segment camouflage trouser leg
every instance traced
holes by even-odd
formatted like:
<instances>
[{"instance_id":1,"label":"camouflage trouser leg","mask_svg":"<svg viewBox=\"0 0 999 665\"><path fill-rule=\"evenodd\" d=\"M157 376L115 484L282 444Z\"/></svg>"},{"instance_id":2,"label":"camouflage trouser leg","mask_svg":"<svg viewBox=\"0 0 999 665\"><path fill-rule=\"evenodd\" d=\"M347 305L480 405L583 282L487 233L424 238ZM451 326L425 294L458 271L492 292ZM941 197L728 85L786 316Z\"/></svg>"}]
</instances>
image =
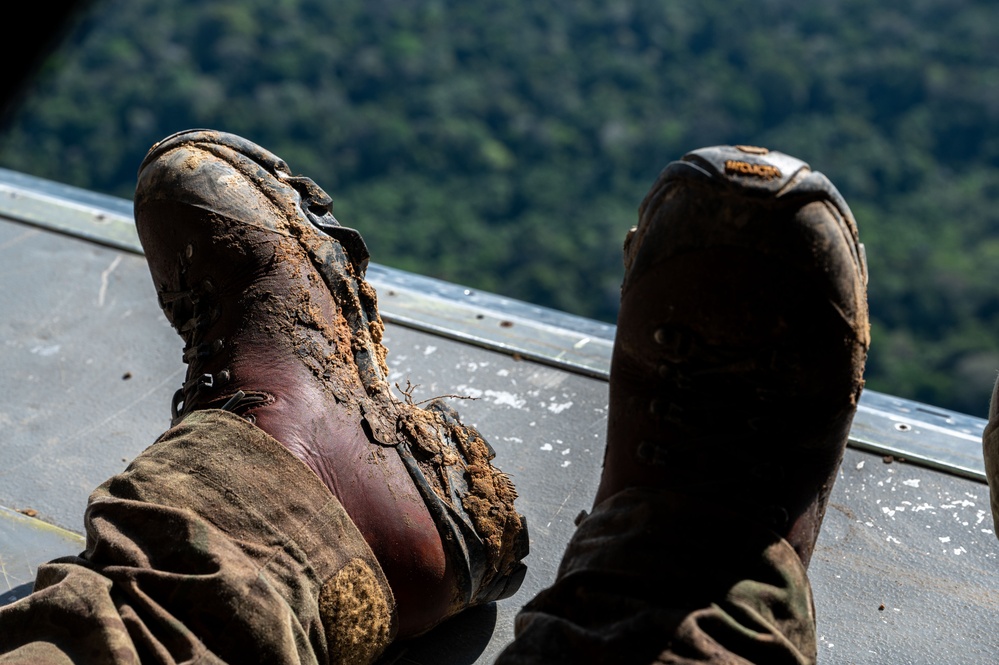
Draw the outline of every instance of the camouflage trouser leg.
<instances>
[{"instance_id":1,"label":"camouflage trouser leg","mask_svg":"<svg viewBox=\"0 0 999 665\"><path fill-rule=\"evenodd\" d=\"M86 515L87 549L80 557L64 558L40 567L34 594L0 610L0 663L55 663L216 662L261 663L369 662L388 645L392 631L394 600L375 557L341 506L317 477L272 438L240 418L219 410L194 413L137 458L126 471L108 481L92 494Z\"/></svg>"},{"instance_id":2,"label":"camouflage trouser leg","mask_svg":"<svg viewBox=\"0 0 999 665\"><path fill-rule=\"evenodd\" d=\"M707 509L702 503L650 491L626 490L604 502L582 521L564 556L556 583L527 604L517 618L516 639L501 655L497 665L570 664L647 665L653 663L814 663L816 652L814 612L810 588L803 566L790 545L773 533Z\"/></svg>"},{"instance_id":3,"label":"camouflage trouser leg","mask_svg":"<svg viewBox=\"0 0 999 665\"><path fill-rule=\"evenodd\" d=\"M990 501L995 533L999 538L999 380L997 380L992 395L989 412L989 421L983 432L983 448L984 462L987 480L990 488Z\"/></svg>"}]
</instances>

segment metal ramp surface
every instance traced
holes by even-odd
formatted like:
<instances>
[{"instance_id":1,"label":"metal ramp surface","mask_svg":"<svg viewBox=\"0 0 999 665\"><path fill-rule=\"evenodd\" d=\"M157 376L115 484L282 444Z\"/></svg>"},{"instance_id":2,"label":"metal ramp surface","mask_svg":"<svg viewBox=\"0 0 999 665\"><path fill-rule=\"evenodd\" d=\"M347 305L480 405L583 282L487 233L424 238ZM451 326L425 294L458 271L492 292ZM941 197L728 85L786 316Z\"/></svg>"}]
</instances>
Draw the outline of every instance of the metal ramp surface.
<instances>
[{"instance_id":1,"label":"metal ramp surface","mask_svg":"<svg viewBox=\"0 0 999 665\"><path fill-rule=\"evenodd\" d=\"M27 594L38 564L82 549L82 514L89 492L152 442L167 427L170 398L184 376L179 340L162 316L133 231L130 203L0 170L0 465L0 605ZM819 663L994 663L999 653L996 619L999 615L999 543L993 533L980 450L982 420L868 391L863 400L810 571L818 609ZM467 613L400 650L397 662L435 664L488 663L511 638L515 610L551 581L578 513L589 508L599 475L606 422L608 370L614 327L374 265L368 275L379 291L393 381L419 383L415 399L458 392L477 399L452 403L496 448L499 465L513 476L521 496L517 504L530 521L532 551L526 581L515 597Z\"/></svg>"}]
</instances>

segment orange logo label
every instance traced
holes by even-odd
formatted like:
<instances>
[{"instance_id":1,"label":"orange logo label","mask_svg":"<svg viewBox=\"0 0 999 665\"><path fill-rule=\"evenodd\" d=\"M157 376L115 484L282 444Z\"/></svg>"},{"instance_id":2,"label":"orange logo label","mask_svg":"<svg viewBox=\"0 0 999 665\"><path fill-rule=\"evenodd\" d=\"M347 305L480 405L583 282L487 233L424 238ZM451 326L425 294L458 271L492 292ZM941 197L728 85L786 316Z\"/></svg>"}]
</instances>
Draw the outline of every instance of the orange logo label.
<instances>
[{"instance_id":1,"label":"orange logo label","mask_svg":"<svg viewBox=\"0 0 999 665\"><path fill-rule=\"evenodd\" d=\"M771 165L763 164L753 164L748 162L735 160L727 160L725 163L725 172L731 174L737 174L751 176L769 180L780 177L781 173L779 169Z\"/></svg>"}]
</instances>

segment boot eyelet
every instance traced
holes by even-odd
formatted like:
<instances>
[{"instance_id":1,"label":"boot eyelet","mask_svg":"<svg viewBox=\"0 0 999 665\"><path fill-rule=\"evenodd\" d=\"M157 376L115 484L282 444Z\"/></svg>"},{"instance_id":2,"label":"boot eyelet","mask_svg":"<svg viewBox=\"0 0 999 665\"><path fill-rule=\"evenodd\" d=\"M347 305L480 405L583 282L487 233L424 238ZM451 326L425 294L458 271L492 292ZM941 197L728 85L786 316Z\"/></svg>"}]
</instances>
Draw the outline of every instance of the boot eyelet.
<instances>
[{"instance_id":1,"label":"boot eyelet","mask_svg":"<svg viewBox=\"0 0 999 665\"><path fill-rule=\"evenodd\" d=\"M642 464L654 466L665 466L668 462L669 454L665 447L648 441L642 441L639 445L636 451L637 460Z\"/></svg>"}]
</instances>

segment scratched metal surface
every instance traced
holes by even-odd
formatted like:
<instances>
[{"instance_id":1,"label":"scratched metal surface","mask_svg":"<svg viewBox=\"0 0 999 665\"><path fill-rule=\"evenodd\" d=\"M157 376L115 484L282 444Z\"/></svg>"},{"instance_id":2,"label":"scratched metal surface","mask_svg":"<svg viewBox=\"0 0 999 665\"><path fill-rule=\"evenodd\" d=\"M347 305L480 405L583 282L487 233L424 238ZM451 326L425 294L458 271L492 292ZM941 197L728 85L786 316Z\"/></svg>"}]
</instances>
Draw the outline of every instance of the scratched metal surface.
<instances>
[{"instance_id":1,"label":"scratched metal surface","mask_svg":"<svg viewBox=\"0 0 999 665\"><path fill-rule=\"evenodd\" d=\"M0 220L0 339L0 507L37 510L39 520L0 510L0 561L6 574L0 604L28 592L25 583L37 565L57 555L77 553L80 543L40 521L80 533L85 497L94 486L121 469L165 428L170 396L181 380L180 342L159 313L142 257ZM986 487L978 482L903 463L884 464L880 456L851 449L847 456L811 570L819 619L820 663L975 663L996 661L995 617L999 615L998 543L993 535ZM467 421L479 427L496 448L501 467L513 476L521 493L519 505L530 521L532 544L528 575L522 590L511 599L473 611L397 652L398 663L486 663L510 640L515 610L551 580L578 511L588 508L598 478L606 417L606 382L391 324L387 331L393 381L417 383L416 400L455 392L475 399L452 401Z\"/></svg>"}]
</instances>

